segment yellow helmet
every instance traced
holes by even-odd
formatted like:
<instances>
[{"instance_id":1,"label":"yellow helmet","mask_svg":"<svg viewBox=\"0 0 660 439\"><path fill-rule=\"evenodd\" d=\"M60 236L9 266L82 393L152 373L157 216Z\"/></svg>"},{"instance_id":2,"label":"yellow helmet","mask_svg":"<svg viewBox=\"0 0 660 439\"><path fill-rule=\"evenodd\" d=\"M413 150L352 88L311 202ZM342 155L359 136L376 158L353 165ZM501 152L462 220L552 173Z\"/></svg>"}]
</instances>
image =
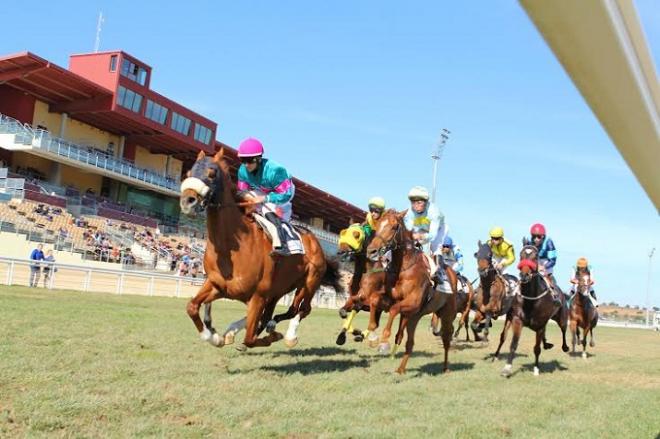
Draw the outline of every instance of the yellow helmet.
<instances>
[{"instance_id":1,"label":"yellow helmet","mask_svg":"<svg viewBox=\"0 0 660 439\"><path fill-rule=\"evenodd\" d=\"M381 197L376 196L371 198L368 203L369 208L375 207L373 208L385 209L386 204L384 199Z\"/></svg>"},{"instance_id":2,"label":"yellow helmet","mask_svg":"<svg viewBox=\"0 0 660 439\"><path fill-rule=\"evenodd\" d=\"M491 238L503 238L504 236L504 232L502 228L498 226L491 228L489 233Z\"/></svg>"},{"instance_id":3,"label":"yellow helmet","mask_svg":"<svg viewBox=\"0 0 660 439\"><path fill-rule=\"evenodd\" d=\"M580 257L577 261L576 265L577 265L578 268L587 268L588 266L588 260L584 257Z\"/></svg>"}]
</instances>

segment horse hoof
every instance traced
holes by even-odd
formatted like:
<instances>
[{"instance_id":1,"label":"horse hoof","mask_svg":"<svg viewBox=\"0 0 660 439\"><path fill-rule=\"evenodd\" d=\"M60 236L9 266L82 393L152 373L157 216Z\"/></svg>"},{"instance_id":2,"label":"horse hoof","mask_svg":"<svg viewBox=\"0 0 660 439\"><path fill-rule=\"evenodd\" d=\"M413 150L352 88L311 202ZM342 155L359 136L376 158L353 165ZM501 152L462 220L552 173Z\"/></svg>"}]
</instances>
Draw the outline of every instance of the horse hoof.
<instances>
[{"instance_id":1,"label":"horse hoof","mask_svg":"<svg viewBox=\"0 0 660 439\"><path fill-rule=\"evenodd\" d=\"M296 346L298 344L298 340L297 338L291 339L285 338L284 343L285 341L285 345L289 348L292 348Z\"/></svg>"},{"instance_id":2,"label":"horse hoof","mask_svg":"<svg viewBox=\"0 0 660 439\"><path fill-rule=\"evenodd\" d=\"M589 346L593 348L595 347L595 343L592 339L592 341L590 341Z\"/></svg>"},{"instance_id":3,"label":"horse hoof","mask_svg":"<svg viewBox=\"0 0 660 439\"><path fill-rule=\"evenodd\" d=\"M364 340L364 336L362 334L358 334L354 336L354 341L357 342L363 342Z\"/></svg>"},{"instance_id":4,"label":"horse hoof","mask_svg":"<svg viewBox=\"0 0 660 439\"><path fill-rule=\"evenodd\" d=\"M544 350L549 350L553 348L554 346L554 344L550 343L544 343L543 346Z\"/></svg>"},{"instance_id":5,"label":"horse hoof","mask_svg":"<svg viewBox=\"0 0 660 439\"><path fill-rule=\"evenodd\" d=\"M235 341L235 334L231 332L228 333L224 335L224 344L226 345L230 345L234 343Z\"/></svg>"},{"instance_id":6,"label":"horse hoof","mask_svg":"<svg viewBox=\"0 0 660 439\"><path fill-rule=\"evenodd\" d=\"M379 342L378 336L374 333L375 334L370 334L368 337L368 346L371 348L375 348L378 346Z\"/></svg>"},{"instance_id":7,"label":"horse hoof","mask_svg":"<svg viewBox=\"0 0 660 439\"><path fill-rule=\"evenodd\" d=\"M383 342L385 343L380 343L378 346L378 354L381 355L388 355L390 352L391 348L389 342Z\"/></svg>"},{"instance_id":8,"label":"horse hoof","mask_svg":"<svg viewBox=\"0 0 660 439\"><path fill-rule=\"evenodd\" d=\"M270 320L267 324L265 330L266 328L266 332L270 334L271 333L276 329L277 322L273 321L275 320Z\"/></svg>"},{"instance_id":9,"label":"horse hoof","mask_svg":"<svg viewBox=\"0 0 660 439\"><path fill-rule=\"evenodd\" d=\"M506 364L503 368L501 372L501 376L508 378L509 377L512 375L512 365L510 364Z\"/></svg>"},{"instance_id":10,"label":"horse hoof","mask_svg":"<svg viewBox=\"0 0 660 439\"><path fill-rule=\"evenodd\" d=\"M337 337L336 342L337 345L344 345L346 341L346 335L345 331L341 331Z\"/></svg>"},{"instance_id":11,"label":"horse hoof","mask_svg":"<svg viewBox=\"0 0 660 439\"><path fill-rule=\"evenodd\" d=\"M535 366L533 370L533 374L534 376L538 376L540 375L540 371L539 371L538 367Z\"/></svg>"},{"instance_id":12,"label":"horse hoof","mask_svg":"<svg viewBox=\"0 0 660 439\"><path fill-rule=\"evenodd\" d=\"M587 358L588 357L586 352L582 352L582 358L586 360Z\"/></svg>"},{"instance_id":13,"label":"horse hoof","mask_svg":"<svg viewBox=\"0 0 660 439\"><path fill-rule=\"evenodd\" d=\"M204 330L200 332L200 339L203 341L210 342L212 335L213 335L209 329L205 328L204 329Z\"/></svg>"},{"instance_id":14,"label":"horse hoof","mask_svg":"<svg viewBox=\"0 0 660 439\"><path fill-rule=\"evenodd\" d=\"M562 351L565 353L569 352L569 350L570 350L568 346L562 346Z\"/></svg>"},{"instance_id":15,"label":"horse hoof","mask_svg":"<svg viewBox=\"0 0 660 439\"><path fill-rule=\"evenodd\" d=\"M210 340L210 343L214 346L219 348L224 346L224 338L222 337L217 333L213 333L213 334Z\"/></svg>"},{"instance_id":16,"label":"horse hoof","mask_svg":"<svg viewBox=\"0 0 660 439\"><path fill-rule=\"evenodd\" d=\"M399 375L404 375L406 373L405 369L399 368L397 368L395 372L396 373Z\"/></svg>"},{"instance_id":17,"label":"horse hoof","mask_svg":"<svg viewBox=\"0 0 660 439\"><path fill-rule=\"evenodd\" d=\"M346 310L342 308L340 308L338 312L339 312L339 314L340 318L344 319L347 318L348 314Z\"/></svg>"},{"instance_id":18,"label":"horse hoof","mask_svg":"<svg viewBox=\"0 0 660 439\"><path fill-rule=\"evenodd\" d=\"M247 347L244 343L240 343L235 346L235 349L240 352L244 352L247 351Z\"/></svg>"}]
</instances>

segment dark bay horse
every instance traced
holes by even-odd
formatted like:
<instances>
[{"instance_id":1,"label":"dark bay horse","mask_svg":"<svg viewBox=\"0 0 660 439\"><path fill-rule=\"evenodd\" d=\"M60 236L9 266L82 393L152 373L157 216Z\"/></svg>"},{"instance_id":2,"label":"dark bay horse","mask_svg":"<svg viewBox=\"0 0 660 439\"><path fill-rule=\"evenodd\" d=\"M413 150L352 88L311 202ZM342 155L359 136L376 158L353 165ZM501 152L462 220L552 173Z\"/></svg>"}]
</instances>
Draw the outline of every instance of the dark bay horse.
<instances>
[{"instance_id":1,"label":"dark bay horse","mask_svg":"<svg viewBox=\"0 0 660 439\"><path fill-rule=\"evenodd\" d=\"M457 279L462 286L457 288L456 302L457 312L461 314L458 322L458 326L454 334L454 338L457 338L462 328L465 328L466 337L466 341L470 342L469 328L468 326L469 314L472 309L476 310L475 293L472 284L468 279L461 275L457 274ZM434 321L433 326L435 331L436 325Z\"/></svg>"},{"instance_id":2,"label":"dark bay horse","mask_svg":"<svg viewBox=\"0 0 660 439\"><path fill-rule=\"evenodd\" d=\"M475 316L471 325L472 330L474 334L475 341L481 341L482 339L478 334L481 330L481 325L484 325L484 340L488 342L489 328L491 325L491 319L497 319L499 316L507 314L513 302L513 291L510 291L509 282L493 265L492 258L492 250L488 244L478 241L478 250L474 255L477 260L477 266L480 279L480 285L477 289ZM508 275L510 280L512 278L517 281L515 277Z\"/></svg>"},{"instance_id":3,"label":"dark bay horse","mask_svg":"<svg viewBox=\"0 0 660 439\"><path fill-rule=\"evenodd\" d=\"M271 255L271 242L252 217L244 212L240 207L251 203L242 201L236 193L222 149L213 157L206 157L202 150L182 185L180 202L182 213L189 215L206 209L207 221L207 241L204 263L207 279L195 297L188 302L187 311L202 339L220 347L224 344L224 339L211 327L210 302L220 298L229 298L247 303L246 332L244 343L246 347L267 346L283 337L280 333L273 331L277 320L292 318L285 339L287 346L293 346L298 342L297 329L300 322L311 310L311 300L321 284L329 285L341 292L338 264L327 260L316 237L308 231L300 230L306 254L281 257ZM296 290L293 303L287 312L271 320L277 301L291 290ZM257 334L267 326L271 327L270 335L259 338ZM200 319L199 310L201 304L205 304L205 315L204 322Z\"/></svg>"},{"instance_id":4,"label":"dark bay horse","mask_svg":"<svg viewBox=\"0 0 660 439\"><path fill-rule=\"evenodd\" d=\"M353 262L353 273L349 286L349 296L345 304L339 310L340 317L345 320L344 324L337 338L336 343L342 346L346 341L346 333L352 333L355 341L359 342L363 341L366 332L361 331L353 327L353 320L358 311L370 311L369 304L360 302L358 296L361 281L364 274L374 264L369 264L366 254L366 249L369 239L364 236L364 232L351 227L341 231L337 255L343 262ZM379 320L382 310L376 308L376 319Z\"/></svg>"},{"instance_id":5,"label":"dark bay horse","mask_svg":"<svg viewBox=\"0 0 660 439\"><path fill-rule=\"evenodd\" d=\"M566 342L566 334L568 313L563 293L559 290L553 291L553 283L538 272L538 249L532 245L525 245L520 254L520 262L518 266L520 273L520 293L516 295L500 338L500 344L495 355L497 356L506 337L506 332L510 326L514 331L507 362L502 371L502 376L508 377L512 376L512 364L519 341L523 326L529 328L536 333L536 339L534 347L535 363L533 372L535 376L539 376L539 360L542 343L546 344L545 339L546 325L550 319L555 319L559 324L562 334L562 350L567 353L569 348ZM553 298L554 293L558 295L559 302Z\"/></svg>"},{"instance_id":6,"label":"dark bay horse","mask_svg":"<svg viewBox=\"0 0 660 439\"><path fill-rule=\"evenodd\" d=\"M575 353L575 349L576 343L581 342L583 348L582 356L585 360L587 356L586 348L587 344L587 337L591 335L590 347L595 347L593 335L593 331L597 324L599 316L597 309L591 301L589 276L582 276L578 277L578 284L573 295L570 300L570 327L572 334L572 353ZM580 341L580 329L582 329L582 338Z\"/></svg>"},{"instance_id":7,"label":"dark bay horse","mask_svg":"<svg viewBox=\"0 0 660 439\"><path fill-rule=\"evenodd\" d=\"M405 353L396 372L405 374L407 363L413 350L415 332L420 319L426 314L434 313L441 319L441 332L444 350L444 371L448 371L448 355L453 332L453 322L456 316L456 275L451 268L446 269L453 294L443 294L433 288L429 263L422 251L416 248L403 222L406 211L399 213L389 209L376 224L376 233L367 249L368 258L379 261L385 254L391 254L391 260L388 265L391 272L396 273L396 279L391 287L386 283L385 294L395 302L389 307L389 317L381 337L381 345L389 346L389 339L394 319L400 314L399 329L396 334L394 352L397 346L402 342L404 330L407 334Z\"/></svg>"}]
</instances>

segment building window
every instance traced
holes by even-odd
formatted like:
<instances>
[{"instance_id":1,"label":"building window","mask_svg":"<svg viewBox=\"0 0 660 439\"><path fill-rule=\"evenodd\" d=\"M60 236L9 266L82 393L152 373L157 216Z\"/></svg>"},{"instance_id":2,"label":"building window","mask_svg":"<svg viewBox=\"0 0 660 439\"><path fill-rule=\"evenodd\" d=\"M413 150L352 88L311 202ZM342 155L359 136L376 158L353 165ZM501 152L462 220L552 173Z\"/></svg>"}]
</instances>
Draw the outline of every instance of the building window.
<instances>
[{"instance_id":1,"label":"building window","mask_svg":"<svg viewBox=\"0 0 660 439\"><path fill-rule=\"evenodd\" d=\"M146 85L147 71L143 67L139 66L132 62L127 59L123 59L120 74L142 85Z\"/></svg>"},{"instance_id":2,"label":"building window","mask_svg":"<svg viewBox=\"0 0 660 439\"><path fill-rule=\"evenodd\" d=\"M119 86L118 91L117 100L117 104L134 112L139 112L143 96L133 91L122 86Z\"/></svg>"},{"instance_id":3,"label":"building window","mask_svg":"<svg viewBox=\"0 0 660 439\"><path fill-rule=\"evenodd\" d=\"M116 71L117 63L117 55L112 55L110 59L110 70L111 72L115 72Z\"/></svg>"},{"instance_id":4,"label":"building window","mask_svg":"<svg viewBox=\"0 0 660 439\"><path fill-rule=\"evenodd\" d=\"M172 129L186 136L189 134L189 129L191 124L191 120L173 111L170 125Z\"/></svg>"},{"instance_id":5,"label":"building window","mask_svg":"<svg viewBox=\"0 0 660 439\"><path fill-rule=\"evenodd\" d=\"M145 117L156 122L164 125L167 117L168 109L165 107L148 99L146 104Z\"/></svg>"},{"instance_id":6,"label":"building window","mask_svg":"<svg viewBox=\"0 0 660 439\"><path fill-rule=\"evenodd\" d=\"M211 139L212 131L208 128L197 123L195 124L194 139L207 145L210 143Z\"/></svg>"}]
</instances>

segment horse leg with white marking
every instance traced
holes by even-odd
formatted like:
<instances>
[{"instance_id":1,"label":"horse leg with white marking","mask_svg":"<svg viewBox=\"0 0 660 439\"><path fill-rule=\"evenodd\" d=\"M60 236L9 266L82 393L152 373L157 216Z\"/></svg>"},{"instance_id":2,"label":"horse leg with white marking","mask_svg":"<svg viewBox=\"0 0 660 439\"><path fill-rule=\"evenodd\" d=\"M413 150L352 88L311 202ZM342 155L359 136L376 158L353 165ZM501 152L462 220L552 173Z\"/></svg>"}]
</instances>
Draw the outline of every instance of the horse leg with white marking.
<instances>
[{"instance_id":1,"label":"horse leg with white marking","mask_svg":"<svg viewBox=\"0 0 660 439\"><path fill-rule=\"evenodd\" d=\"M187 305L187 312L198 331L202 340L207 341L215 346L220 347L222 346L222 341L220 337L213 329L211 325L211 309L210 304L216 297L216 291L210 281L206 280L195 297L190 300ZM201 319L199 315L199 309L201 304L207 305L205 308L205 321L208 321L209 326L207 327Z\"/></svg>"},{"instance_id":2,"label":"horse leg with white marking","mask_svg":"<svg viewBox=\"0 0 660 439\"><path fill-rule=\"evenodd\" d=\"M545 335L545 327L540 330L536 332L536 339L534 349L535 359L535 363L533 371L533 376L539 376L540 372L539 367L539 359L541 351L541 345L544 339Z\"/></svg>"}]
</instances>

